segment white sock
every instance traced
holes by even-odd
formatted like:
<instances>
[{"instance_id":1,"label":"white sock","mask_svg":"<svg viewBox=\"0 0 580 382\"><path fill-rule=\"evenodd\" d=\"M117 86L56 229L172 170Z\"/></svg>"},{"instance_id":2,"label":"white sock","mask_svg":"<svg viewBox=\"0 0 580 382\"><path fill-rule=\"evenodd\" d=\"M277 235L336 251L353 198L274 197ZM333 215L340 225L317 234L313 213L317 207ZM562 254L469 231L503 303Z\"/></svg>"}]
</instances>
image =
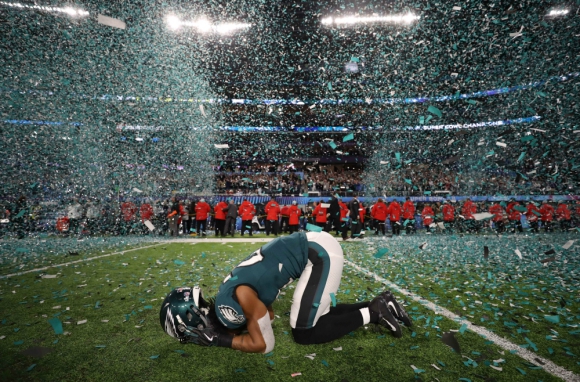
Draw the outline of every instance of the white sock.
<instances>
[{"instance_id":1,"label":"white sock","mask_svg":"<svg viewBox=\"0 0 580 382\"><path fill-rule=\"evenodd\" d=\"M370 323L370 315L369 308L367 307L359 309L363 319L363 324L365 325Z\"/></svg>"}]
</instances>

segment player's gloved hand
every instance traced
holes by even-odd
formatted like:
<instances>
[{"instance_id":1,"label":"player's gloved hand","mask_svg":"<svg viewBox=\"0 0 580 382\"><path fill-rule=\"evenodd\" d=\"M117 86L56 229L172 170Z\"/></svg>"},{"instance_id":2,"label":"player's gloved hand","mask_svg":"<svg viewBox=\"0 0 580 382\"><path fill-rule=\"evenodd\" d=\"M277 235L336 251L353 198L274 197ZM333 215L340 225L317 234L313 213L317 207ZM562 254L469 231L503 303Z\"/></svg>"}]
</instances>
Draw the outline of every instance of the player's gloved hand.
<instances>
[{"instance_id":1,"label":"player's gloved hand","mask_svg":"<svg viewBox=\"0 0 580 382\"><path fill-rule=\"evenodd\" d=\"M198 345L204 346L208 346L231 347L233 339L233 335L226 332L216 330L212 327L202 329L198 329L189 327L185 333L186 335L180 341L183 343L194 343Z\"/></svg>"}]
</instances>

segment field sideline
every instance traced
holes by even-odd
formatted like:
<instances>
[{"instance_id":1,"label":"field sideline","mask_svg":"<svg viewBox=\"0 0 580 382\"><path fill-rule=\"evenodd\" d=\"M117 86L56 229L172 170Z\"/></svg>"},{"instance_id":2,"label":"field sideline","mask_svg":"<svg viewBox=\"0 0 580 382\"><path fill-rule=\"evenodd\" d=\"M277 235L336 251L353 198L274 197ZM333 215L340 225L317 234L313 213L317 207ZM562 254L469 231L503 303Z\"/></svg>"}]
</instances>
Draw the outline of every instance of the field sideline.
<instances>
[{"instance_id":1,"label":"field sideline","mask_svg":"<svg viewBox=\"0 0 580 382\"><path fill-rule=\"evenodd\" d=\"M404 337L398 340L370 325L330 344L302 347L292 342L288 320L293 285L283 292L274 306L277 317L274 323L277 344L271 355L244 354L227 349L207 348L180 344L162 332L158 317L159 302L173 287L200 283L207 296L214 295L225 274L260 244L257 236L247 243L213 243L200 239L155 244L153 238L141 244L151 248L137 249L138 241L100 249L97 244L74 256L44 256L52 264L77 261L71 265L0 279L0 348L3 355L0 362L0 377L4 380L163 380L182 378L213 381L246 380L412 380L468 381L559 380L542 369L541 362L531 363L501 348L415 301L407 299L407 308L415 320L415 327L404 330ZM353 264L414 293L537 354L572 372L567 380L577 378L580 368L578 271L578 245L562 248L567 241L576 238L572 233L530 236L415 236L392 238L368 238L361 242L344 242L345 257ZM375 278L347 265L337 297L341 303L369 300L385 288ZM455 334L461 347L461 356L440 341L441 333L459 329ZM57 335L48 320L56 318L63 324L64 334ZM19 268L17 263L1 268L4 276ZM545 266L539 261L550 257L555 258ZM483 246L488 246L489 257L483 258ZM112 254L89 261L80 260ZM546 255L552 248L556 253ZM293 378L292 373L303 373Z\"/></svg>"}]
</instances>

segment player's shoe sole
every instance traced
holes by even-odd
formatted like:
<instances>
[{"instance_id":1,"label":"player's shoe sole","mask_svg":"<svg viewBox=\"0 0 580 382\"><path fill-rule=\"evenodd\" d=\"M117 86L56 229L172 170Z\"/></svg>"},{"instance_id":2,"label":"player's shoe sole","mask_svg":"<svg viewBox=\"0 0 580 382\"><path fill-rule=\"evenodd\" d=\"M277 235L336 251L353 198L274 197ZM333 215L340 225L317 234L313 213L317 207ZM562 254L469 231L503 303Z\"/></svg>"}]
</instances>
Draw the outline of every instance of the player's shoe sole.
<instances>
[{"instance_id":1,"label":"player's shoe sole","mask_svg":"<svg viewBox=\"0 0 580 382\"><path fill-rule=\"evenodd\" d=\"M370 302L368 307L371 311L375 312L379 315L379 319L377 323L391 331L392 335L397 338L402 337L402 331L400 326L397 320L390 311L388 307L387 302L381 295L377 297Z\"/></svg>"},{"instance_id":2,"label":"player's shoe sole","mask_svg":"<svg viewBox=\"0 0 580 382\"><path fill-rule=\"evenodd\" d=\"M387 306L389 310L397 320L401 321L405 326L410 327L412 326L412 321L410 317L403 307L397 302L393 294L389 291L385 291L380 295L385 299Z\"/></svg>"}]
</instances>

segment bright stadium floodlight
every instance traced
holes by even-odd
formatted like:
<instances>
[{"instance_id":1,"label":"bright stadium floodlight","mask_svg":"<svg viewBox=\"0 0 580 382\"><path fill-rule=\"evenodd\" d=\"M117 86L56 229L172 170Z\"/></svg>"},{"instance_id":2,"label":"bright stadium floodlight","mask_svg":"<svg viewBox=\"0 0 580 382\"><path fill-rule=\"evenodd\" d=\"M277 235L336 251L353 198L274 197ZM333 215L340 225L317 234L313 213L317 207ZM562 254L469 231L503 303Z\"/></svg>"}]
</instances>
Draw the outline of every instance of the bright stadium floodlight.
<instances>
[{"instance_id":1,"label":"bright stadium floodlight","mask_svg":"<svg viewBox=\"0 0 580 382\"><path fill-rule=\"evenodd\" d=\"M253 24L245 23L230 22L218 24L214 24L207 18L203 16L194 21L183 21L174 15L168 15L165 20L168 28L175 31L182 27L189 27L197 29L198 32L202 34L217 33L223 35L231 34L239 30L250 28Z\"/></svg>"},{"instance_id":2,"label":"bright stadium floodlight","mask_svg":"<svg viewBox=\"0 0 580 382\"><path fill-rule=\"evenodd\" d=\"M328 17L321 19L321 23L326 26L336 25L337 26L345 26L357 24L379 23L400 24L409 24L416 20L420 19L420 16L410 13L405 14L382 16L375 15L369 16L364 16L354 15L334 18Z\"/></svg>"},{"instance_id":3,"label":"bright stadium floodlight","mask_svg":"<svg viewBox=\"0 0 580 382\"><path fill-rule=\"evenodd\" d=\"M174 15L170 15L166 17L166 23L169 29L174 30L176 30L180 28L181 24L182 24L180 19L176 16Z\"/></svg>"},{"instance_id":4,"label":"bright stadium floodlight","mask_svg":"<svg viewBox=\"0 0 580 382\"><path fill-rule=\"evenodd\" d=\"M563 16L567 15L569 12L569 10L565 9L553 9L546 15L552 17Z\"/></svg>"},{"instance_id":5,"label":"bright stadium floodlight","mask_svg":"<svg viewBox=\"0 0 580 382\"><path fill-rule=\"evenodd\" d=\"M68 15L71 17L85 17L91 14L87 11L70 7L61 8L59 7L45 6L15 3L0 1L0 5L24 10L34 10L48 12L59 13L63 13Z\"/></svg>"}]
</instances>

